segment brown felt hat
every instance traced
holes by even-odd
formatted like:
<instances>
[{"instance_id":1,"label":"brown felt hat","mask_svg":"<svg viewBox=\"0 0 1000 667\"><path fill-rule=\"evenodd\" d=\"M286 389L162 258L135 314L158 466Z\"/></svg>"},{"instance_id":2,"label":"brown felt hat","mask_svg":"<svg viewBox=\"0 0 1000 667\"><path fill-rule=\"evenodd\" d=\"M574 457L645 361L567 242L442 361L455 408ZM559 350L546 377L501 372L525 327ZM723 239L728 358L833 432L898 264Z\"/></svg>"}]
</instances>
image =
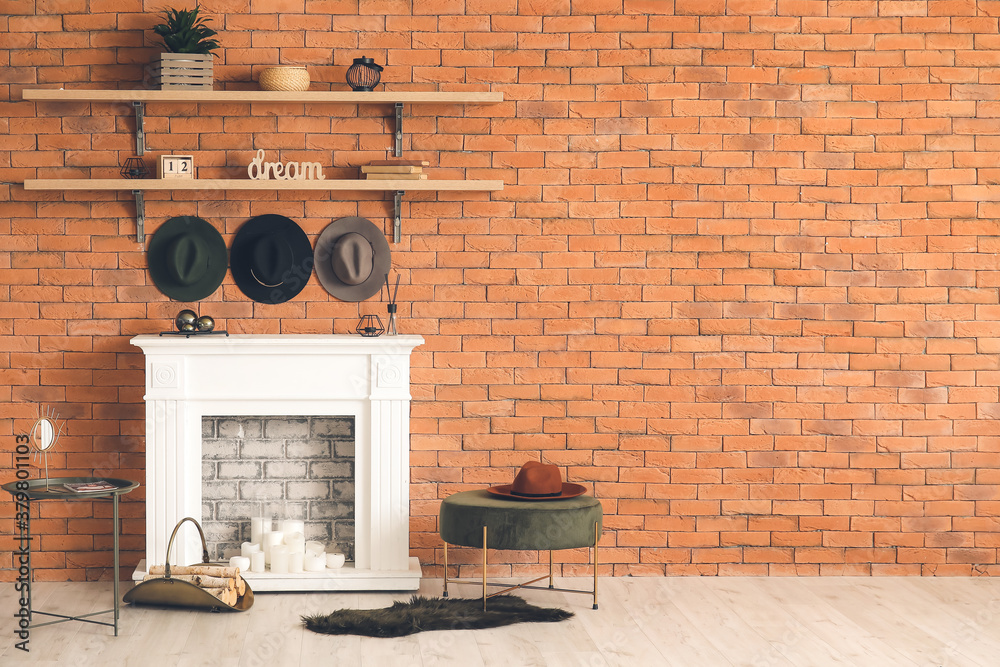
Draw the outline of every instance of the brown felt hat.
<instances>
[{"instance_id":1,"label":"brown felt hat","mask_svg":"<svg viewBox=\"0 0 1000 667\"><path fill-rule=\"evenodd\" d=\"M559 468L552 464L545 464L535 461L528 461L521 467L514 480L513 484L490 487L487 491L493 495L522 500L550 500L570 498L582 495L586 490L584 486L572 483L562 482Z\"/></svg>"},{"instance_id":2,"label":"brown felt hat","mask_svg":"<svg viewBox=\"0 0 1000 667\"><path fill-rule=\"evenodd\" d=\"M319 281L330 294L344 301L358 302L368 298L379 292L389 272L391 264L391 256L388 242L383 232L369 220L359 217L349 217L336 220L326 227L317 240L314 252L314 266Z\"/></svg>"}]
</instances>

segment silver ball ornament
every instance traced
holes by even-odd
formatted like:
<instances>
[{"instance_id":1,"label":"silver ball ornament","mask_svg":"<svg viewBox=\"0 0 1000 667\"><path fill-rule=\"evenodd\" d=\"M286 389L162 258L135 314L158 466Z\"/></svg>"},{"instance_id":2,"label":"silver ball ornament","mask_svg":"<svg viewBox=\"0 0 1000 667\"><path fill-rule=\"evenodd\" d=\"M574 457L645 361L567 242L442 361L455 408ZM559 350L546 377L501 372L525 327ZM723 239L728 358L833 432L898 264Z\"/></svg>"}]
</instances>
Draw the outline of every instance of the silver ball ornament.
<instances>
[{"instance_id":1,"label":"silver ball ornament","mask_svg":"<svg viewBox=\"0 0 1000 667\"><path fill-rule=\"evenodd\" d=\"M195 324L198 317L194 311L187 309L180 311L175 320L175 323L178 330L185 331L194 330ZM185 325L191 325L190 329L185 328Z\"/></svg>"}]
</instances>

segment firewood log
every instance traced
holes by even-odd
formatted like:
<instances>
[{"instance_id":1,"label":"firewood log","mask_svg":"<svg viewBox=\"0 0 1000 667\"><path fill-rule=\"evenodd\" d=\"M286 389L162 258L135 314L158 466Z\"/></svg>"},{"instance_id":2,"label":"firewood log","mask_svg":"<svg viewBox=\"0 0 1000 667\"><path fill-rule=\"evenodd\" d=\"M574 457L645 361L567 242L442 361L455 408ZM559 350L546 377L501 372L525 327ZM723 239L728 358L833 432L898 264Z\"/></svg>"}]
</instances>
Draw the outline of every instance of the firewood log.
<instances>
[{"instance_id":1,"label":"firewood log","mask_svg":"<svg viewBox=\"0 0 1000 667\"><path fill-rule=\"evenodd\" d=\"M218 577L227 577L234 578L239 576L239 568L233 567L209 565L193 565L189 566L171 565L171 575L204 575ZM149 574L165 574L165 565L152 565L149 570Z\"/></svg>"},{"instance_id":2,"label":"firewood log","mask_svg":"<svg viewBox=\"0 0 1000 667\"><path fill-rule=\"evenodd\" d=\"M237 596L235 590L227 588L205 588L204 590L218 599L225 604L231 606L235 605L237 601Z\"/></svg>"},{"instance_id":3,"label":"firewood log","mask_svg":"<svg viewBox=\"0 0 1000 667\"><path fill-rule=\"evenodd\" d=\"M217 577L202 575L182 574L174 575L172 571L171 578L176 580L188 582L203 588L223 588L236 589L235 579L231 578ZM158 575L148 574L144 576L144 581L154 579L164 578L165 575Z\"/></svg>"}]
</instances>

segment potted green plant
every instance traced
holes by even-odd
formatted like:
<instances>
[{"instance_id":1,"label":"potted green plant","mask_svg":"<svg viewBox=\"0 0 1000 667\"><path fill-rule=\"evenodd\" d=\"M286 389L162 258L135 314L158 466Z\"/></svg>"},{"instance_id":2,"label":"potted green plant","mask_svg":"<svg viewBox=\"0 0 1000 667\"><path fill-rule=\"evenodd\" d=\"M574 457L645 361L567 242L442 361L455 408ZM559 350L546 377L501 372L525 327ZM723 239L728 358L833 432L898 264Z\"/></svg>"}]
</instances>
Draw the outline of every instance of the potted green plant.
<instances>
[{"instance_id":1,"label":"potted green plant","mask_svg":"<svg viewBox=\"0 0 1000 667\"><path fill-rule=\"evenodd\" d=\"M213 89L213 51L219 48L219 43L213 37L218 33L207 25L212 19L199 15L200 8L197 4L192 10L167 9L164 14L164 22L153 27L154 32L162 38L162 44L166 51L160 54L159 62L153 64L153 84L159 84L161 89L187 88L192 89Z\"/></svg>"}]
</instances>

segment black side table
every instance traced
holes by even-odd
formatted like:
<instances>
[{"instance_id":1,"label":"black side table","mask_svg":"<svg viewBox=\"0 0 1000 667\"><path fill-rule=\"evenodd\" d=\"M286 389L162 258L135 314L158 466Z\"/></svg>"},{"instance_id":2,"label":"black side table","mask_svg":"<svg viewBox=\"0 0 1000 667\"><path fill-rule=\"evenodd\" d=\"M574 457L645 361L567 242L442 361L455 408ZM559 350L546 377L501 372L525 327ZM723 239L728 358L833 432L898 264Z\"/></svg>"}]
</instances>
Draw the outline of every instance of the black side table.
<instances>
[{"instance_id":1,"label":"black side table","mask_svg":"<svg viewBox=\"0 0 1000 667\"><path fill-rule=\"evenodd\" d=\"M19 490L17 481L4 484L0 488L10 493L16 501L24 500L16 510L21 511L22 506L26 513L25 528L28 538L27 566L29 583L32 579L30 537L31 501L58 500L70 501L75 500L94 500L111 499L113 506L114 599L114 609L88 613L80 616L68 616L32 609L30 593L28 597L28 629L70 621L79 621L114 627L114 635L118 637L119 605L119 497L138 487L139 483L122 479L78 477L62 477L59 478L20 480L20 484L27 483L28 488ZM115 489L87 492L75 492L65 488L64 484L90 483L104 481L114 485ZM38 624L31 624L33 614L40 614L61 619ZM90 617L114 612L114 623L94 620ZM23 493L23 498L18 497Z\"/></svg>"}]
</instances>

